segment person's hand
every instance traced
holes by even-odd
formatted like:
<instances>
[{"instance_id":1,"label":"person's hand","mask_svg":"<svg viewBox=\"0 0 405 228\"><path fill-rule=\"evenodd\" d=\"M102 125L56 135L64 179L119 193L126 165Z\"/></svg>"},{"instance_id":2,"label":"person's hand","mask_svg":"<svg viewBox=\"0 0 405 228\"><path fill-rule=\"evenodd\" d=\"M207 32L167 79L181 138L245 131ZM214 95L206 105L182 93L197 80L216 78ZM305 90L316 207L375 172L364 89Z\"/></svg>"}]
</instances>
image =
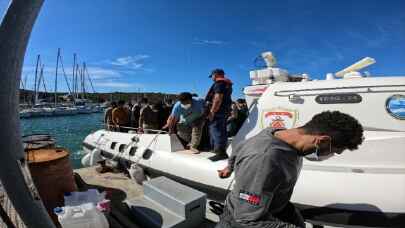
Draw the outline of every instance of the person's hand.
<instances>
[{"instance_id":1,"label":"person's hand","mask_svg":"<svg viewBox=\"0 0 405 228\"><path fill-rule=\"evenodd\" d=\"M231 176L232 172L229 167L228 165L226 168L225 166L225 168L221 170L217 170L218 174L219 177L222 178L227 178Z\"/></svg>"},{"instance_id":2,"label":"person's hand","mask_svg":"<svg viewBox=\"0 0 405 228\"><path fill-rule=\"evenodd\" d=\"M169 127L169 124L167 124L163 126L161 130L167 130L168 134L173 134L174 133L173 128Z\"/></svg>"},{"instance_id":3,"label":"person's hand","mask_svg":"<svg viewBox=\"0 0 405 228\"><path fill-rule=\"evenodd\" d=\"M209 121L213 121L215 114L214 112L209 112L208 116L207 117Z\"/></svg>"}]
</instances>

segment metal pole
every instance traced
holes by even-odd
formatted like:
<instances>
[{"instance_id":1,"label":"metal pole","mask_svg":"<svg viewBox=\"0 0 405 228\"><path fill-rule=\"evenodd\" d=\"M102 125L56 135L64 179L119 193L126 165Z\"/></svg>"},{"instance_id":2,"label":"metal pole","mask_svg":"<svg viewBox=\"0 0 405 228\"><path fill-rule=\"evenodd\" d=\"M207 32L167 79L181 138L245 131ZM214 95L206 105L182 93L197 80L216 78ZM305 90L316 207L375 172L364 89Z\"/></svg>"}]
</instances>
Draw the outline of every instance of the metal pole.
<instances>
[{"instance_id":1,"label":"metal pole","mask_svg":"<svg viewBox=\"0 0 405 228\"><path fill-rule=\"evenodd\" d=\"M75 92L76 98L77 99L79 99L79 93L78 80L78 76L80 72L79 70L79 66L80 65L76 64L75 80L75 88L76 94Z\"/></svg>"},{"instance_id":2,"label":"metal pole","mask_svg":"<svg viewBox=\"0 0 405 228\"><path fill-rule=\"evenodd\" d=\"M55 80L55 87L54 91L55 95L54 93L55 98L54 103L55 109L57 105L57 87L58 71L59 64L60 52L60 48L58 48L57 59L56 67Z\"/></svg>"},{"instance_id":3,"label":"metal pole","mask_svg":"<svg viewBox=\"0 0 405 228\"><path fill-rule=\"evenodd\" d=\"M88 77L88 79L90 83L93 93L97 93L96 92L93 85L92 80L87 69L86 63L84 63L84 67Z\"/></svg>"},{"instance_id":4,"label":"metal pole","mask_svg":"<svg viewBox=\"0 0 405 228\"><path fill-rule=\"evenodd\" d=\"M76 96L75 83L75 75L76 69L75 71L76 67L76 53L74 53L73 67L72 74L72 91L73 91L72 95L74 103L75 103Z\"/></svg>"},{"instance_id":5,"label":"metal pole","mask_svg":"<svg viewBox=\"0 0 405 228\"><path fill-rule=\"evenodd\" d=\"M79 90L78 95L79 99L83 98L82 97L82 68L81 70L80 66L78 66L78 72L79 70L78 77L79 75L78 82L78 92Z\"/></svg>"},{"instance_id":6,"label":"metal pole","mask_svg":"<svg viewBox=\"0 0 405 228\"><path fill-rule=\"evenodd\" d=\"M83 99L87 98L86 97L85 81L85 64L83 61L82 74L82 85L83 95Z\"/></svg>"},{"instance_id":7,"label":"metal pole","mask_svg":"<svg viewBox=\"0 0 405 228\"><path fill-rule=\"evenodd\" d=\"M72 93L72 92L70 88L69 81L64 68L62 54L60 56L60 61L62 69L63 74L68 88L69 94L70 96Z\"/></svg>"},{"instance_id":8,"label":"metal pole","mask_svg":"<svg viewBox=\"0 0 405 228\"><path fill-rule=\"evenodd\" d=\"M22 147L18 106L18 98L19 92L18 88L22 70L22 66L26 49L33 26L44 0L13 0L10 5L6 13L0 26L0 61L2 65L0 68L0 107L0 123L2 123L2 129L0 132L0 146L1 150L0 157L0 178L4 188L8 195L14 207L27 227L50 228L55 227L45 209L32 181Z\"/></svg>"},{"instance_id":9,"label":"metal pole","mask_svg":"<svg viewBox=\"0 0 405 228\"><path fill-rule=\"evenodd\" d=\"M45 94L47 94L47 90L44 78L44 73L43 75L44 69L44 64L42 64L40 76L42 80L43 85Z\"/></svg>"},{"instance_id":10,"label":"metal pole","mask_svg":"<svg viewBox=\"0 0 405 228\"><path fill-rule=\"evenodd\" d=\"M37 94L37 88L38 70L40 58L40 55L37 55L36 67L35 71L35 75L34 90L34 102L33 100L34 106L37 102L38 97Z\"/></svg>"}]
</instances>

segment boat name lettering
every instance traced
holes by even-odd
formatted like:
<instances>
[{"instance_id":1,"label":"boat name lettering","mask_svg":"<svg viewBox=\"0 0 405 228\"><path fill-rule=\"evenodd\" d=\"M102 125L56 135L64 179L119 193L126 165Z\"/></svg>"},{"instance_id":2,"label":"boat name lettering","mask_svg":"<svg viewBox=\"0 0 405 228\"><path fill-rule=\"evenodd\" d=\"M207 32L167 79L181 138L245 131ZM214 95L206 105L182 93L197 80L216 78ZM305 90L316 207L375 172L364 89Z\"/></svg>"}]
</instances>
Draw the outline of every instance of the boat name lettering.
<instances>
[{"instance_id":1,"label":"boat name lettering","mask_svg":"<svg viewBox=\"0 0 405 228\"><path fill-rule=\"evenodd\" d=\"M353 103L359 103L362 101L362 97L358 94L354 93L343 93L345 94L339 93L334 93L330 94L324 94L318 95L315 99L316 102L320 104L334 104Z\"/></svg>"}]
</instances>

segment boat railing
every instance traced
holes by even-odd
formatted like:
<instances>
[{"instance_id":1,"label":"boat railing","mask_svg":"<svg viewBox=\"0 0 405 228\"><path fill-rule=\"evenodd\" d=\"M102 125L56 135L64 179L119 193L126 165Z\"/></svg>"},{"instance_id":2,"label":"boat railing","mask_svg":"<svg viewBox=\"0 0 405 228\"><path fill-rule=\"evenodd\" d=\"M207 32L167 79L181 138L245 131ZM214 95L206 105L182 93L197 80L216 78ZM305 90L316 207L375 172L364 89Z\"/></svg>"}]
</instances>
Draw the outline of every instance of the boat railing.
<instances>
[{"instance_id":1,"label":"boat railing","mask_svg":"<svg viewBox=\"0 0 405 228\"><path fill-rule=\"evenodd\" d=\"M111 129L126 129L136 131L138 133L149 132L158 133L156 134L168 133L168 131L162 130L151 129L141 128L128 127L128 126L113 125L104 123L103 125L107 131L115 132L115 131Z\"/></svg>"},{"instance_id":2,"label":"boat railing","mask_svg":"<svg viewBox=\"0 0 405 228\"><path fill-rule=\"evenodd\" d=\"M317 88L307 89L287 90L283 90L274 92L274 95L280 97L288 97L292 95L307 96L316 96L322 94L322 92L333 91L338 90L359 89L367 89L363 91L357 91L354 93L379 93L400 92L405 92L405 89L397 88L400 87L405 87L405 84L397 84L395 85L386 85L364 86L353 86L333 87ZM296 93L300 93L301 92L316 92L314 93L310 93L298 94ZM345 91L341 92L344 93L348 93ZM381 90L378 88L383 88L383 90ZM390 89L384 89L385 88L392 88Z\"/></svg>"}]
</instances>

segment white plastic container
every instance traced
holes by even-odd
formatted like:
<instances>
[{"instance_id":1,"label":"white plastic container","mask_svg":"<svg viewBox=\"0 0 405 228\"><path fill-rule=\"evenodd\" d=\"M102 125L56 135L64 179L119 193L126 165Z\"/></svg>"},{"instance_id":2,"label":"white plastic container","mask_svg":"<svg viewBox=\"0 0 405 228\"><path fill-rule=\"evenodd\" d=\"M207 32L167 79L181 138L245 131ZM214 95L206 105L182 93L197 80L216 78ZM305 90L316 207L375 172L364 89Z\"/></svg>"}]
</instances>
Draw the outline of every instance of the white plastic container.
<instances>
[{"instance_id":1,"label":"white plastic container","mask_svg":"<svg viewBox=\"0 0 405 228\"><path fill-rule=\"evenodd\" d=\"M265 68L267 69L262 69L258 70L250 71L250 79L252 80L252 84L254 85L263 84L268 84L272 82L273 80L276 81L288 81L288 71L285 70L280 68Z\"/></svg>"},{"instance_id":2,"label":"white plastic container","mask_svg":"<svg viewBox=\"0 0 405 228\"><path fill-rule=\"evenodd\" d=\"M95 206L100 202L104 200L105 198L105 192L99 193L97 189L89 189L88 191L82 192L77 192L65 193L64 200L65 206L77 206L88 203L91 203Z\"/></svg>"},{"instance_id":3,"label":"white plastic container","mask_svg":"<svg viewBox=\"0 0 405 228\"><path fill-rule=\"evenodd\" d=\"M92 203L88 203L78 206L68 206L61 208L55 208L54 213L58 216L58 220L62 227L63 228L109 228L109 224L104 214L97 209Z\"/></svg>"}]
</instances>

